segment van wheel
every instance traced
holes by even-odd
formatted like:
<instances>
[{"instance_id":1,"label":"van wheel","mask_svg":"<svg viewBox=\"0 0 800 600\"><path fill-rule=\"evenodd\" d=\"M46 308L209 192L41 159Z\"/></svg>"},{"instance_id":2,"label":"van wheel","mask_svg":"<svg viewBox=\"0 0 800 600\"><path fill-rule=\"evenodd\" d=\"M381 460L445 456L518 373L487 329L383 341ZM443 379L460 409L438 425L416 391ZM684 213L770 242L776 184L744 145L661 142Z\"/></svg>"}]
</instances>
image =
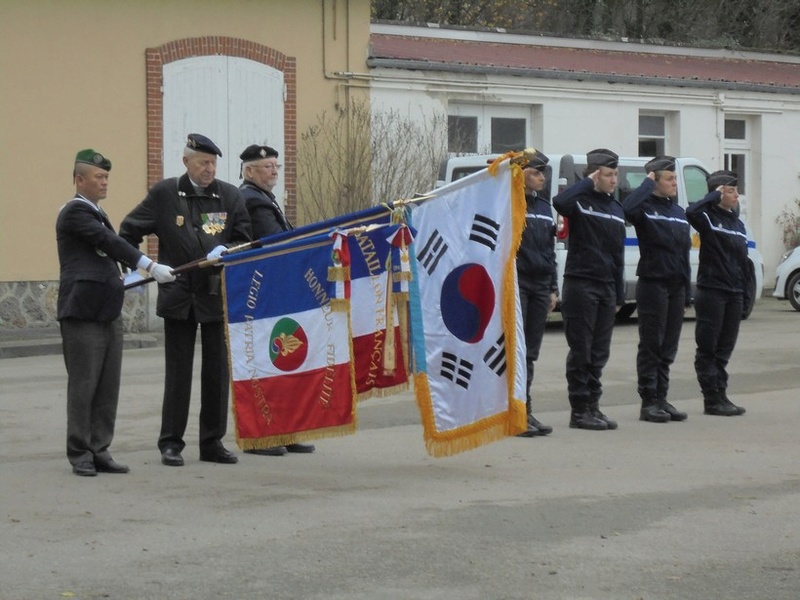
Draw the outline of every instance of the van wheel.
<instances>
[{"instance_id":1,"label":"van wheel","mask_svg":"<svg viewBox=\"0 0 800 600\"><path fill-rule=\"evenodd\" d=\"M792 306L796 311L800 311L800 272L799 272L792 275L787 286L787 296Z\"/></svg>"},{"instance_id":2,"label":"van wheel","mask_svg":"<svg viewBox=\"0 0 800 600\"><path fill-rule=\"evenodd\" d=\"M616 314L616 322L625 322L631 317L637 306L636 303L625 303Z\"/></svg>"}]
</instances>

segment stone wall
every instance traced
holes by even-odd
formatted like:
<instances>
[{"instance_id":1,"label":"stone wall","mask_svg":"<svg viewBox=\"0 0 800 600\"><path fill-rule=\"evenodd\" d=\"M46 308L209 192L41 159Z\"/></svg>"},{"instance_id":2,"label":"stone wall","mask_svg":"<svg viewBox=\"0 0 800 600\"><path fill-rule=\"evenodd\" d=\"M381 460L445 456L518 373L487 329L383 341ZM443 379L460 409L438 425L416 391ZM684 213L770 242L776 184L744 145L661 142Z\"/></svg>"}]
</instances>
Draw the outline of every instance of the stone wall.
<instances>
[{"instance_id":1,"label":"stone wall","mask_svg":"<svg viewBox=\"0 0 800 600\"><path fill-rule=\"evenodd\" d=\"M0 282L0 329L7 330L31 328L57 328L56 313L58 286L58 281L29 281L27 282ZM127 291L123 309L124 331L129 332L148 332L148 288L145 287Z\"/></svg>"}]
</instances>

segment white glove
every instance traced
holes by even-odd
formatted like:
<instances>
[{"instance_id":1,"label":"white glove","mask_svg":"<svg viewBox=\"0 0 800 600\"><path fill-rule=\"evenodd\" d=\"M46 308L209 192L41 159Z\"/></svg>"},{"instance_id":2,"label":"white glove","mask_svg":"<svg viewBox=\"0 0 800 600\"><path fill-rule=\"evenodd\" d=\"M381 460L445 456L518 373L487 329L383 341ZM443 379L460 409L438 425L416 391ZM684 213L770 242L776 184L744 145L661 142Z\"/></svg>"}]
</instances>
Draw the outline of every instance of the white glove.
<instances>
[{"instance_id":1,"label":"white glove","mask_svg":"<svg viewBox=\"0 0 800 600\"><path fill-rule=\"evenodd\" d=\"M219 259L223 252L227 250L227 247L223 245L218 245L213 249L209 252L206 258L208 260Z\"/></svg>"},{"instance_id":2,"label":"white glove","mask_svg":"<svg viewBox=\"0 0 800 600\"><path fill-rule=\"evenodd\" d=\"M176 277L172 272L172 268L170 266L161 264L154 262L150 270L150 275L155 279L157 283L162 284L175 281Z\"/></svg>"}]
</instances>

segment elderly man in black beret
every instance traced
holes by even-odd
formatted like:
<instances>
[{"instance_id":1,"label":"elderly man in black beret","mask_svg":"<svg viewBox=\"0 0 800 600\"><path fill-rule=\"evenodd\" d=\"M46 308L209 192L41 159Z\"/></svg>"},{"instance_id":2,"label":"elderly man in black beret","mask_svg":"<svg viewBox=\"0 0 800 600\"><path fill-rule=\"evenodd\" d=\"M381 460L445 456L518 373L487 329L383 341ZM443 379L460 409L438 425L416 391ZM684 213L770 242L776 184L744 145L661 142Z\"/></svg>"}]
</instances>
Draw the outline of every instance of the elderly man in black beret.
<instances>
[{"instance_id":1,"label":"elderly man in black beret","mask_svg":"<svg viewBox=\"0 0 800 600\"><path fill-rule=\"evenodd\" d=\"M600 410L599 402L602 392L601 378L602 370L609 358L612 333L616 313L625 302L624 263L625 220L622 207L614 195L618 178L618 155L610 150L602 148L587 152L587 166L583 178L553 198L553 205L558 212L569 219L569 251L567 256L562 293L562 313L565 333L570 350L567 359L566 373L571 410L570 427L593 430L617 429L617 423Z\"/></svg>"},{"instance_id":2,"label":"elderly man in black beret","mask_svg":"<svg viewBox=\"0 0 800 600\"><path fill-rule=\"evenodd\" d=\"M726 368L734 349L744 308L750 303L748 296L753 274L748 256L747 234L744 224L739 218L738 175L732 171L722 170L710 174L707 180L708 194L701 200L692 204L686 211L687 220L700 234L699 262L695 300L696 320L695 336L696 340L695 370L704 399L704 414L719 416L737 416L745 414L745 409L734 404L727 396L728 376Z\"/></svg>"},{"instance_id":3,"label":"elderly man in black beret","mask_svg":"<svg viewBox=\"0 0 800 600\"><path fill-rule=\"evenodd\" d=\"M224 330L220 267L193 270L182 274L174 283L159 285L157 312L164 320L165 364L165 383L162 410L162 424L158 444L164 466L183 466L184 435L188 420L191 392L194 350L198 326L202 342L201 401L199 433L200 461L235 464L239 458L221 444L227 428L229 389L228 361ZM124 218L119 234L137 247L146 235L157 234L159 243L159 256L175 265L181 265L205 258L218 258L226 248L251 241L249 217L236 187L216 179L217 157L223 153L208 137L198 134L189 134L182 159L187 171L182 177L162 180L153 186L144 200Z\"/></svg>"},{"instance_id":4,"label":"elderly man in black beret","mask_svg":"<svg viewBox=\"0 0 800 600\"><path fill-rule=\"evenodd\" d=\"M93 149L85 149L76 154L73 173L76 196L62 207L57 218L56 231L60 273L57 313L61 331L64 358L68 376L67 407L67 455L76 476L95 476L98 472L127 473L130 468L113 460L109 451L114 433L120 383L123 336L121 313L124 297L124 287L118 263L145 270L159 282L166 283L175 280L171 267L154 262L117 235L99 203L106 198L111 161Z\"/></svg>"},{"instance_id":5,"label":"elderly man in black beret","mask_svg":"<svg viewBox=\"0 0 800 600\"><path fill-rule=\"evenodd\" d=\"M244 182L239 189L250 217L253 237L255 239L294 229L285 216L279 205L273 192L278 180L281 166L278 161L279 155L278 151L269 146L261 145L250 145L239 155L242 162L242 175Z\"/></svg>"},{"instance_id":6,"label":"elderly man in black beret","mask_svg":"<svg viewBox=\"0 0 800 600\"><path fill-rule=\"evenodd\" d=\"M637 269L638 280L636 289L639 335L637 359L638 392L641 399L640 420L661 423L686 420L688 414L678 410L667 401L670 367L676 357L685 309L691 301L691 275L689 257L691 246L691 230L683 209L676 201L677 185L675 157L658 155L644 166L647 175L640 186L626 197L623 204L626 217L635 226L640 252L640 258Z\"/></svg>"},{"instance_id":7,"label":"elderly man in black beret","mask_svg":"<svg viewBox=\"0 0 800 600\"><path fill-rule=\"evenodd\" d=\"M253 239L256 239L294 229L285 216L273 192L280 173L279 152L270 146L253 144L247 147L240 155L242 162L241 171L244 181L239 189L249 215L252 229ZM315 449L315 445L295 443L284 446L279 446L263 449L246 450L246 453L273 456L281 456L289 453L312 453Z\"/></svg>"}]
</instances>

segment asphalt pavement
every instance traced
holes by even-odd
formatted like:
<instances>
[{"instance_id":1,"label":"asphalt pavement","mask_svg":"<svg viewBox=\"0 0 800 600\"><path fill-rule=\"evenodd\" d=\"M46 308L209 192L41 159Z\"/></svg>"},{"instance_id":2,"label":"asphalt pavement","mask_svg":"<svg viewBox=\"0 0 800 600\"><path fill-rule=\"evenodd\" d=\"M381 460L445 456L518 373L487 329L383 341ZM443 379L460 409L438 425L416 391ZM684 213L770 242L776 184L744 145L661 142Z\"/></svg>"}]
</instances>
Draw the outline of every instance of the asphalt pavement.
<instances>
[{"instance_id":1,"label":"asphalt pavement","mask_svg":"<svg viewBox=\"0 0 800 600\"><path fill-rule=\"evenodd\" d=\"M60 354L34 353L0 360L0 598L20 600L79 599L495 599L796 599L800 597L800 343L800 314L772 298L763 298L743 328L731 365L731 398L748 409L745 417L705 417L693 371L694 321L686 321L672 378L671 401L690 416L685 423L654 424L639 422L634 368L637 339L636 321L615 328L602 405L620 424L618 431L594 432L569 429L564 374L566 343L557 318L546 332L534 388L537 417L555 428L548 438L511 438L449 458L432 458L426 454L412 392L366 401L359 406L359 428L355 435L318 441L315 454L272 457L241 455L239 465L202 464L197 457L198 388L194 389L184 468L163 467L156 447L163 380L163 350L156 335L152 346L127 348L113 456L131 467L131 474L74 477L65 456L65 370ZM231 428L225 444L235 449Z\"/></svg>"}]
</instances>

